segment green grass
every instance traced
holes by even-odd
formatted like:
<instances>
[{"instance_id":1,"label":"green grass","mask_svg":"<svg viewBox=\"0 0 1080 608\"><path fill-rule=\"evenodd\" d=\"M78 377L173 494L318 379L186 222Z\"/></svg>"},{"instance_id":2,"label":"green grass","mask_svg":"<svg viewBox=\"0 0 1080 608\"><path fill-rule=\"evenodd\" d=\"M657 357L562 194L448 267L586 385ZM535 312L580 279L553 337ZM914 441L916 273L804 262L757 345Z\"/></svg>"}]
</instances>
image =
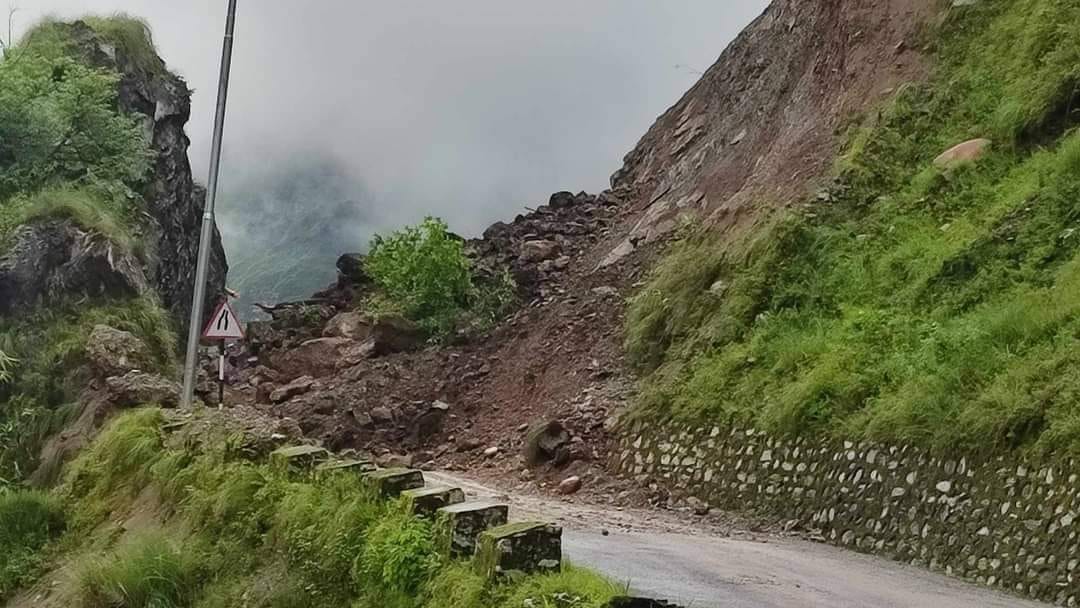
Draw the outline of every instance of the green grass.
<instances>
[{"instance_id":1,"label":"green grass","mask_svg":"<svg viewBox=\"0 0 1080 608\"><path fill-rule=\"evenodd\" d=\"M69 539L64 545L77 553L80 545L92 546L113 519L123 519L138 497L159 496L165 521L108 552L92 551L79 568L79 596L83 606L234 606L282 607L319 605L361 608L519 608L526 597L540 603L563 591L589 600L581 606L597 606L616 592L614 587L593 573L571 568L556 576L530 577L513 583L493 584L477 577L467 562L454 562L439 552L430 525L407 515L400 501L385 502L348 472L314 477L299 476L241 458L236 439L223 429L217 438L200 437L199 443L180 436L168 439L161 433L162 412L146 408L122 414L70 465L59 492L68 511Z\"/></svg>"},{"instance_id":2,"label":"green grass","mask_svg":"<svg viewBox=\"0 0 1080 608\"><path fill-rule=\"evenodd\" d=\"M198 587L198 581L203 567L198 555L188 547L181 547L168 539L157 535L146 535L135 539L120 547L116 552L80 565L77 571L79 606L83 608L178 608L191 605Z\"/></svg>"},{"instance_id":3,"label":"green grass","mask_svg":"<svg viewBox=\"0 0 1080 608\"><path fill-rule=\"evenodd\" d=\"M145 20L125 13L117 13L109 16L87 16L82 19L93 29L116 47L118 51L140 71L151 76L162 75L165 70L165 65L158 54L150 27Z\"/></svg>"},{"instance_id":4,"label":"green grass","mask_svg":"<svg viewBox=\"0 0 1080 608\"><path fill-rule=\"evenodd\" d=\"M55 539L64 530L65 520L60 501L47 493L21 490L0 493L0 599L4 598L14 590L32 581L40 572L44 562L43 547L51 540Z\"/></svg>"},{"instance_id":5,"label":"green grass","mask_svg":"<svg viewBox=\"0 0 1080 608\"><path fill-rule=\"evenodd\" d=\"M1075 355L1080 329L1080 135L1074 129L1080 122L1080 30L1066 26L1080 19L1080 1L997 0L954 12L937 34L938 70L928 85L903 87L877 117L851 132L848 147L837 163L838 184L827 199L774 222L768 231L737 247L705 232L680 242L629 307L626 349L645 374L637 415L707 422L736 421L779 433L861 438L976 450L1041 449L1080 452L1080 362ZM930 164L942 150L974 136L993 139L992 153L974 165L943 173Z\"/></svg>"},{"instance_id":6,"label":"green grass","mask_svg":"<svg viewBox=\"0 0 1080 608\"><path fill-rule=\"evenodd\" d=\"M19 226L30 222L55 219L69 219L83 229L101 234L126 251L142 256L143 248L132 236L131 206L95 194L89 189L77 189L69 187L53 187L28 195L16 196L5 203L0 211L0 252L11 246L11 235Z\"/></svg>"},{"instance_id":7,"label":"green grass","mask_svg":"<svg viewBox=\"0 0 1080 608\"><path fill-rule=\"evenodd\" d=\"M171 320L152 296L117 302L91 301L63 303L59 302L26 316L0 319L0 347L19 362L9 383L0 386L0 480L14 482L22 479L35 468L42 442L50 435L61 430L72 414L75 403L86 379L79 371L85 361L86 341L95 325L102 324L133 333L147 344L153 356L154 367L148 370L169 375L173 373L173 359L177 343Z\"/></svg>"}]
</instances>

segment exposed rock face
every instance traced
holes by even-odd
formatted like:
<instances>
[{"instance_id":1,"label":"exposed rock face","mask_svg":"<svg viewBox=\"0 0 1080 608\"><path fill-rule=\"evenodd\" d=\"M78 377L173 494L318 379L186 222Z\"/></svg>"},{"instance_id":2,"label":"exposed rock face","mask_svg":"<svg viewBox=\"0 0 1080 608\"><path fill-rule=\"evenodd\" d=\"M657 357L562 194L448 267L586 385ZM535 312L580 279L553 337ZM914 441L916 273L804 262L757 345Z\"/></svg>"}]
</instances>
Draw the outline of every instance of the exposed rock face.
<instances>
[{"instance_id":1,"label":"exposed rock face","mask_svg":"<svg viewBox=\"0 0 1080 608\"><path fill-rule=\"evenodd\" d=\"M138 261L135 257L99 234L83 230L69 220L51 220L20 226L13 235L13 245L0 259L0 314L9 314L33 310L44 302L55 301L65 297L128 297L140 294L148 289L148 282Z\"/></svg>"},{"instance_id":2,"label":"exposed rock face","mask_svg":"<svg viewBox=\"0 0 1080 608\"><path fill-rule=\"evenodd\" d=\"M120 49L109 44L83 22L78 21L66 26L66 33L90 65L120 72L119 109L141 118L152 141L156 162L142 192L146 199L147 234L144 240L150 246L144 272L181 328L186 331L190 309L202 216L205 205L206 191L194 183L187 153L190 141L183 130L190 116L190 89L181 78L165 70L163 61L153 74L148 73ZM215 227L210 259L206 307L207 316L224 288L227 265L219 234Z\"/></svg>"},{"instance_id":3,"label":"exposed rock face","mask_svg":"<svg viewBox=\"0 0 1080 608\"><path fill-rule=\"evenodd\" d=\"M777 206L784 206L813 187L813 179L825 175L838 147L837 127L855 113L887 98L900 83L917 80L927 69L916 42L923 24L933 16L939 3L927 0L824 0L817 2L776 0L726 50L695 86L661 117L626 158L624 167L612 176L612 186L635 189L635 209L641 218L629 240L656 240L673 229L680 215L708 216L717 227L749 225Z\"/></svg>"}]
</instances>

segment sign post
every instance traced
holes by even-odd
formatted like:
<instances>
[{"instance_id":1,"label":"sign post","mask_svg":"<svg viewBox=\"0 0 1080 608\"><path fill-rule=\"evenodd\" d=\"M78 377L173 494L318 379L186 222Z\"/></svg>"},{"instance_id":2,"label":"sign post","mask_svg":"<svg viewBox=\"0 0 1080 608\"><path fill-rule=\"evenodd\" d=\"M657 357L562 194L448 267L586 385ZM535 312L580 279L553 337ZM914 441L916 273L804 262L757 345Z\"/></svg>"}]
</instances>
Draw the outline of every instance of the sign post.
<instances>
[{"instance_id":1,"label":"sign post","mask_svg":"<svg viewBox=\"0 0 1080 608\"><path fill-rule=\"evenodd\" d=\"M202 333L202 339L209 341L219 341L218 390L218 405L219 409L223 408L224 398L225 372L225 353L227 340L240 340L244 338L243 327L228 300L223 299L208 322Z\"/></svg>"},{"instance_id":2,"label":"sign post","mask_svg":"<svg viewBox=\"0 0 1080 608\"><path fill-rule=\"evenodd\" d=\"M181 403L181 409L190 409L193 399L199 343L198 328L202 321L203 306L209 266L209 259L214 229L214 211L216 200L221 153L233 47L237 0L228 0L215 121L211 151L210 170L207 188L207 198L203 214L189 328Z\"/></svg>"}]
</instances>

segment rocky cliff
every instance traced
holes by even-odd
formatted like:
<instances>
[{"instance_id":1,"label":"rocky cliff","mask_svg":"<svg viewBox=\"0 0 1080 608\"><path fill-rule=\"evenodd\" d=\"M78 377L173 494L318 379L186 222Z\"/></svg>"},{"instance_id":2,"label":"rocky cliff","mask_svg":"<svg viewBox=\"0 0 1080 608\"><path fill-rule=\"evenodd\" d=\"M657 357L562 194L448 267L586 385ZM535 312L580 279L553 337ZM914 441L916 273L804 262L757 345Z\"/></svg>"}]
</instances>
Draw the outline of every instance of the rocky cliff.
<instances>
[{"instance_id":1,"label":"rocky cliff","mask_svg":"<svg viewBox=\"0 0 1080 608\"><path fill-rule=\"evenodd\" d=\"M117 296L143 293L149 287L154 288L180 329L188 323L201 220L206 192L194 182L187 154L189 142L184 129L190 115L190 91L182 79L168 71L160 58L119 43L81 21L49 24L50 34L65 40L70 53L88 66L119 74L117 97L118 109L138 119L151 146L153 159L149 172L133 187L142 198L132 237L139 254L114 245L106 236L67 221L32 222L20 227L12 239L13 244L0 260L0 311L31 310L42 303L84 296ZM215 228L209 279L208 302L216 298L224 286L227 266L219 235Z\"/></svg>"}]
</instances>

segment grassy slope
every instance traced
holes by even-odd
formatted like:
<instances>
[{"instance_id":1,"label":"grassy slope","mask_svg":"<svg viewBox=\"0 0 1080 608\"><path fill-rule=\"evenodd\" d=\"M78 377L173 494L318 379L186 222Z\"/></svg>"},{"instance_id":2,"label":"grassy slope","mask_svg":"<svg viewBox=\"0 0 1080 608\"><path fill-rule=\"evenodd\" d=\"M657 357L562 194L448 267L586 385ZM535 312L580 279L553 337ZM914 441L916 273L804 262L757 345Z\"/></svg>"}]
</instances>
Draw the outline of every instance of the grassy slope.
<instances>
[{"instance_id":1,"label":"grassy slope","mask_svg":"<svg viewBox=\"0 0 1080 608\"><path fill-rule=\"evenodd\" d=\"M638 414L704 421L736 419L782 433L822 434L975 449L1030 447L1080 452L1080 232L1080 135L1071 128L1080 122L1080 3L1076 0L991 0L954 12L937 36L939 68L930 85L899 90L891 105L851 136L832 195L781 221L738 252L705 233L679 243L631 305L626 340L628 351L647 372ZM994 140L993 152L976 164L944 174L930 162L949 146L977 136Z\"/></svg>"},{"instance_id":2,"label":"grassy slope","mask_svg":"<svg viewBox=\"0 0 1080 608\"><path fill-rule=\"evenodd\" d=\"M290 477L274 469L240 459L234 453L235 438L224 436L208 443L213 448L196 448L182 439L166 442L160 429L161 412L149 409L127 413L113 422L92 446L69 467L64 485L55 494L62 498L68 533L43 553L57 561L74 557L74 581L64 605L87 607L220 607L352 606L356 608L519 608L528 597L545 606L553 594L563 592L583 598L582 608L599 607L617 591L613 586L591 574L571 568L559 575L529 578L509 585L488 585L463 562L449 562L438 553L428 524L405 515L398 504L379 501L348 474L317 479ZM156 525L103 550L102 542L115 537L115 521L146 495L158 496L164 516ZM49 519L50 527L38 524L25 543L37 548L58 525ZM25 582L41 569L37 560L12 580ZM0 573L4 573L6 556L0 552ZM0 499L0 519L4 516L4 502Z\"/></svg>"}]
</instances>

